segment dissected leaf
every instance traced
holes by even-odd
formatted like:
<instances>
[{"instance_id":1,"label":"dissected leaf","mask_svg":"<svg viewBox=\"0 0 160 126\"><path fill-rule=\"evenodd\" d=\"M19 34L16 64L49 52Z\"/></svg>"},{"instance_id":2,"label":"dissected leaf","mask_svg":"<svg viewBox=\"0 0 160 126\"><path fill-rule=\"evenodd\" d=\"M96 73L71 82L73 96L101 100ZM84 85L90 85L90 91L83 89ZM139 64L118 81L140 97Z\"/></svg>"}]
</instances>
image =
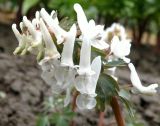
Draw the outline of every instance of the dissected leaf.
<instances>
[{"instance_id":1,"label":"dissected leaf","mask_svg":"<svg viewBox=\"0 0 160 126\"><path fill-rule=\"evenodd\" d=\"M123 60L119 59L115 61L105 62L104 64L104 68L109 68L114 67L125 66L125 64L126 64Z\"/></svg>"},{"instance_id":2,"label":"dissected leaf","mask_svg":"<svg viewBox=\"0 0 160 126\"><path fill-rule=\"evenodd\" d=\"M103 110L105 107L104 108L105 104L109 104L113 96L117 96L118 94L119 87L117 82L110 76L106 74L104 74L104 73L100 75L97 85L96 89L97 97L97 105L98 109Z\"/></svg>"},{"instance_id":3,"label":"dissected leaf","mask_svg":"<svg viewBox=\"0 0 160 126\"><path fill-rule=\"evenodd\" d=\"M131 104L130 101L125 98L126 97L119 96L121 101L124 103L128 111L131 118L135 117L134 116L134 112Z\"/></svg>"}]
</instances>

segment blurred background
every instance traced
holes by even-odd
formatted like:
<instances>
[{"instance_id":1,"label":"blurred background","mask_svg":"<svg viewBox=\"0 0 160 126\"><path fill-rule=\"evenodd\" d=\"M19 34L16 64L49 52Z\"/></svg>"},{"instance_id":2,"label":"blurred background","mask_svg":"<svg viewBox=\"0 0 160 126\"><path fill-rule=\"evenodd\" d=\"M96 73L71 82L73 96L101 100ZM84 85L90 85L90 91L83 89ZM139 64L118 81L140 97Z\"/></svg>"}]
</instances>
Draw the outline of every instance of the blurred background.
<instances>
[{"instance_id":1,"label":"blurred background","mask_svg":"<svg viewBox=\"0 0 160 126\"><path fill-rule=\"evenodd\" d=\"M132 51L130 57L137 68L143 83L148 84L155 82L160 83L160 0L0 0L0 72L0 91L4 93L6 98L1 98L0 103L0 125L5 126L5 125L10 126L35 126L36 115L41 111L40 108L43 100L47 95L48 87L40 77L40 71L33 56L18 57L13 55L12 53L18 43L11 29L11 24L14 22L18 24L22 20L22 16L25 15L32 20L36 11L44 8L50 13L53 9L57 10L59 19L63 19L67 16L70 19L76 20L76 15L73 8L74 3L80 3L83 7L89 20L90 19L94 19L97 24L105 24L105 27L109 27L114 22L118 22L125 26L128 35L132 40ZM134 95L132 97L133 105L138 114L137 117L143 125L127 125L130 126L160 126L160 103L159 99L160 95L154 95L156 96ZM94 111L92 112L90 117L83 113L79 114L79 125L91 126L96 125L97 119L98 118ZM131 83L129 80L129 72L127 68L123 68L116 71L121 83ZM110 126L115 126L113 114L110 109L107 109L106 120L107 124L106 125L110 123Z\"/></svg>"}]
</instances>

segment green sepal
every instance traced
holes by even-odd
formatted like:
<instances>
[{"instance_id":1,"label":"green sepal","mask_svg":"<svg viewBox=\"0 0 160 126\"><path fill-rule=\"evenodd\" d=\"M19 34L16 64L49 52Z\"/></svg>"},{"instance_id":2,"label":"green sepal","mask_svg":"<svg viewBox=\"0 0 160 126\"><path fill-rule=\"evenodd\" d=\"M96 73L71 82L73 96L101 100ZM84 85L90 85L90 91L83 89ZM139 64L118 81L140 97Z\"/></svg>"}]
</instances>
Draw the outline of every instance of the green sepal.
<instances>
[{"instance_id":1,"label":"green sepal","mask_svg":"<svg viewBox=\"0 0 160 126\"><path fill-rule=\"evenodd\" d=\"M22 47L18 47L14 50L13 54L16 55L22 54L20 53L25 49Z\"/></svg>"},{"instance_id":2,"label":"green sepal","mask_svg":"<svg viewBox=\"0 0 160 126\"><path fill-rule=\"evenodd\" d=\"M45 52L43 50L39 52L36 58L39 63L44 57L45 53Z\"/></svg>"}]
</instances>

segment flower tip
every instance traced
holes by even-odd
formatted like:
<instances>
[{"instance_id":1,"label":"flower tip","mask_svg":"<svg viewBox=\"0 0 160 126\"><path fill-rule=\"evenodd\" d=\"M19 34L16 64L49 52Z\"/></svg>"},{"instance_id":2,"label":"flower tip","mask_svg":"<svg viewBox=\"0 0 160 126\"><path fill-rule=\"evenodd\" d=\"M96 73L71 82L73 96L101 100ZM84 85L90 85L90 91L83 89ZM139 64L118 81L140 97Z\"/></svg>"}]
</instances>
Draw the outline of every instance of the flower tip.
<instances>
[{"instance_id":1,"label":"flower tip","mask_svg":"<svg viewBox=\"0 0 160 126\"><path fill-rule=\"evenodd\" d=\"M40 13L41 16L46 12L44 8L41 8Z\"/></svg>"},{"instance_id":2,"label":"flower tip","mask_svg":"<svg viewBox=\"0 0 160 126\"><path fill-rule=\"evenodd\" d=\"M80 4L76 3L75 5L74 3L74 10L76 11L82 8Z\"/></svg>"},{"instance_id":3,"label":"flower tip","mask_svg":"<svg viewBox=\"0 0 160 126\"><path fill-rule=\"evenodd\" d=\"M51 15L50 13L51 17L53 17L53 15L57 12L54 10L52 10Z\"/></svg>"},{"instance_id":4,"label":"flower tip","mask_svg":"<svg viewBox=\"0 0 160 126\"><path fill-rule=\"evenodd\" d=\"M43 8L41 8L41 12L45 11L45 9Z\"/></svg>"},{"instance_id":5,"label":"flower tip","mask_svg":"<svg viewBox=\"0 0 160 126\"><path fill-rule=\"evenodd\" d=\"M16 29L16 24L14 24L16 23L12 24L12 30Z\"/></svg>"},{"instance_id":6,"label":"flower tip","mask_svg":"<svg viewBox=\"0 0 160 126\"><path fill-rule=\"evenodd\" d=\"M23 16L23 21L24 21L28 20L26 16Z\"/></svg>"},{"instance_id":7,"label":"flower tip","mask_svg":"<svg viewBox=\"0 0 160 126\"><path fill-rule=\"evenodd\" d=\"M39 19L40 18L40 14L39 11L36 11L35 17L37 18L35 19Z\"/></svg>"},{"instance_id":8,"label":"flower tip","mask_svg":"<svg viewBox=\"0 0 160 126\"><path fill-rule=\"evenodd\" d=\"M148 91L147 89L146 93L151 94L157 93L158 91L158 84L152 84L147 87Z\"/></svg>"},{"instance_id":9,"label":"flower tip","mask_svg":"<svg viewBox=\"0 0 160 126\"><path fill-rule=\"evenodd\" d=\"M134 65L131 63L129 63L128 66L130 70L131 70L135 69Z\"/></svg>"},{"instance_id":10,"label":"flower tip","mask_svg":"<svg viewBox=\"0 0 160 126\"><path fill-rule=\"evenodd\" d=\"M151 84L149 87L151 88L149 89L156 90L157 87L158 89L158 84Z\"/></svg>"},{"instance_id":11,"label":"flower tip","mask_svg":"<svg viewBox=\"0 0 160 126\"><path fill-rule=\"evenodd\" d=\"M20 26L21 31L23 31L23 24L24 26L23 22L20 22L19 26Z\"/></svg>"}]
</instances>

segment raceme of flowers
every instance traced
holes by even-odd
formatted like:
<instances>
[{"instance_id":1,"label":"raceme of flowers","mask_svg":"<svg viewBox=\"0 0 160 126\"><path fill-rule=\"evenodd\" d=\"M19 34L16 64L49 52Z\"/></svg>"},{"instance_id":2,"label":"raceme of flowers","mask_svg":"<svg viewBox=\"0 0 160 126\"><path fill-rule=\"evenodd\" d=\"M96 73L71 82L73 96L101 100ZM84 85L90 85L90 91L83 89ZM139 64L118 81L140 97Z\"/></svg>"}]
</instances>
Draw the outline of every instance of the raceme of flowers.
<instances>
[{"instance_id":1,"label":"raceme of flowers","mask_svg":"<svg viewBox=\"0 0 160 126\"><path fill-rule=\"evenodd\" d=\"M115 23L109 28L105 29L103 25L96 25L94 20L87 20L86 16L81 6L78 3L74 4L74 9L77 15L78 26L75 24L72 25L69 31L64 30L60 25L58 20L56 11L53 10L49 15L44 8L36 12L35 17L32 21L28 20L26 16L24 16L22 22L19 23L20 31L17 30L16 24L12 24L12 29L19 43L18 47L15 49L14 54L24 55L29 52L37 56L38 63L42 70L41 76L47 84L51 85L53 94L58 95L65 92L67 97L64 100L64 106L66 106L70 103L71 97L71 93L74 88L79 92L79 95L77 96L76 103L79 109L93 109L96 105L96 87L99 76L101 72L101 67L103 63L100 56L95 57L91 63L91 46L96 48L105 52L109 50L109 54L106 54L106 61L115 61L118 59L122 59L127 63L129 68L131 72L130 78L133 85L136 89L143 93L156 93L156 89L158 86L158 84L152 84L146 88L142 85L134 66L126 56L130 55L131 40L126 37L127 36L124 27L119 24ZM73 56L74 46L77 38L82 41L80 52L80 58L79 65L75 65L73 61ZM115 73L116 67L108 68L107 72L114 78L117 79ZM60 45L58 44L63 44L63 49L61 53L58 50L56 45ZM77 30L79 26L81 34L77 36Z\"/></svg>"}]
</instances>

